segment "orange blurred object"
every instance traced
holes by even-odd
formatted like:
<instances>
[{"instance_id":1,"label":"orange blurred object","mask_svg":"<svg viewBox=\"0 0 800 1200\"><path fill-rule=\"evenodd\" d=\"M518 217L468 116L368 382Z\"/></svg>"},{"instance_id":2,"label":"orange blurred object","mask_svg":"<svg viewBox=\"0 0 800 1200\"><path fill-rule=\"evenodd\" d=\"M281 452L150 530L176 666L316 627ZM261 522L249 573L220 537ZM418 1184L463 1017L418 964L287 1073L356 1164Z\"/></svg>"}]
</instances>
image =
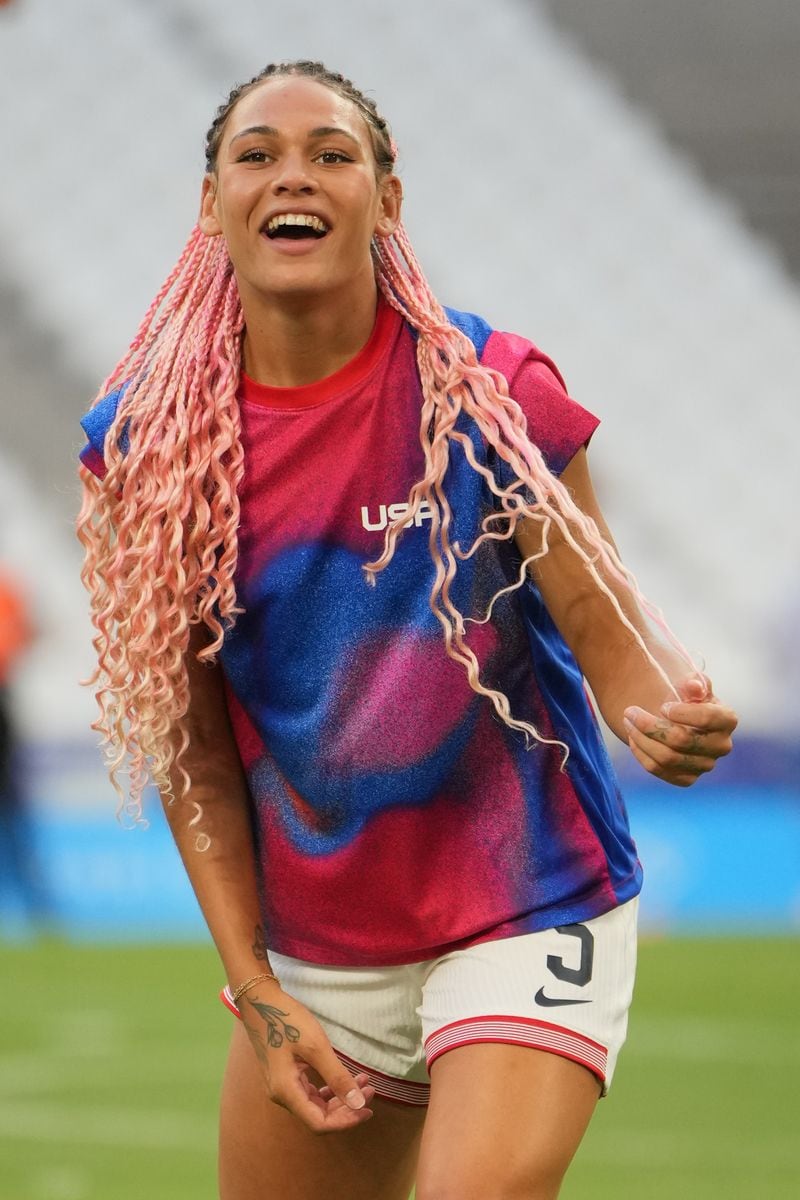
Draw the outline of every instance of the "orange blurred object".
<instances>
[{"instance_id":1,"label":"orange blurred object","mask_svg":"<svg viewBox=\"0 0 800 1200\"><path fill-rule=\"evenodd\" d=\"M0 685L6 683L17 660L32 640L33 630L27 612L23 595L17 584L9 574L0 569ZM1 5L5 0L0 0Z\"/></svg>"}]
</instances>

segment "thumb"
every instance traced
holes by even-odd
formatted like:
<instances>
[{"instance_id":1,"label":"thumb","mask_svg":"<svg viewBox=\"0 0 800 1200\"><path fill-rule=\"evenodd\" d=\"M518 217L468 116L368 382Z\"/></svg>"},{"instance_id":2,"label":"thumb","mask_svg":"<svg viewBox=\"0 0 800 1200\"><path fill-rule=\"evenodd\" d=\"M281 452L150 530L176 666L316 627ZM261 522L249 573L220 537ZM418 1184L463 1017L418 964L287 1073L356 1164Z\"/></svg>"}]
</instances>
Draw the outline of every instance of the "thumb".
<instances>
[{"instance_id":1,"label":"thumb","mask_svg":"<svg viewBox=\"0 0 800 1200\"><path fill-rule=\"evenodd\" d=\"M353 1076L339 1061L332 1049L328 1046L315 1055L313 1061L310 1055L306 1055L307 1059L316 1070L330 1089L349 1109L358 1110L365 1107L367 1102L364 1094Z\"/></svg>"},{"instance_id":2,"label":"thumb","mask_svg":"<svg viewBox=\"0 0 800 1200\"><path fill-rule=\"evenodd\" d=\"M695 675L682 680L675 686L681 700L688 703L700 703L710 699L713 694L711 682L705 675Z\"/></svg>"}]
</instances>

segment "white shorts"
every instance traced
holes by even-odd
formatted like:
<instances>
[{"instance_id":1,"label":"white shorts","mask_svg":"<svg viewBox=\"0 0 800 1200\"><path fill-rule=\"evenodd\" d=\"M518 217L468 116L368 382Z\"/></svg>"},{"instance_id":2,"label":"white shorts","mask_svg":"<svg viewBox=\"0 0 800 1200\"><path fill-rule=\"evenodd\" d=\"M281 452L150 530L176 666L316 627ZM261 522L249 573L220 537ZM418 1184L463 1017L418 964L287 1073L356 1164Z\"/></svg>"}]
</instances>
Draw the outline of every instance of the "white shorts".
<instances>
[{"instance_id":1,"label":"white shorts","mask_svg":"<svg viewBox=\"0 0 800 1200\"><path fill-rule=\"evenodd\" d=\"M429 1070L439 1056L460 1046L485 1042L523 1045L561 1055L584 1065L597 1076L606 1095L625 1036L635 974L638 902L636 898L597 918L571 926L485 942L422 962L390 967L358 967L322 966L270 952L270 962L285 991L302 1002L320 1020L340 1060L351 1070L365 1072L380 1097L412 1105L426 1105L430 1090ZM222 992L222 1000L238 1016L229 987Z\"/></svg>"}]
</instances>

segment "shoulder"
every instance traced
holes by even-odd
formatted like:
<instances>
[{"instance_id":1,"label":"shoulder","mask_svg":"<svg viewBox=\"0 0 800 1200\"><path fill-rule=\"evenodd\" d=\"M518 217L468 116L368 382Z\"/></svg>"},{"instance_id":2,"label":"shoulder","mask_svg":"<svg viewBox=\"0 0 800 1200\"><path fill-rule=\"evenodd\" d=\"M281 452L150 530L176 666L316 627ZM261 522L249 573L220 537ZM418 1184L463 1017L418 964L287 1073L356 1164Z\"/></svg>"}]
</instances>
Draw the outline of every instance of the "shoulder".
<instances>
[{"instance_id":1,"label":"shoulder","mask_svg":"<svg viewBox=\"0 0 800 1200\"><path fill-rule=\"evenodd\" d=\"M452 323L474 343L480 364L497 372L506 379L509 394L524 414L528 436L542 452L549 468L555 474L560 474L581 447L587 445L599 423L598 418L570 397L560 371L551 357L530 340L517 334L494 329L483 317L447 307L445 311Z\"/></svg>"},{"instance_id":2,"label":"shoulder","mask_svg":"<svg viewBox=\"0 0 800 1200\"><path fill-rule=\"evenodd\" d=\"M483 318L475 314L445 306L444 311L449 321L474 344L479 360L481 358L487 342L493 331L489 323Z\"/></svg>"},{"instance_id":3,"label":"shoulder","mask_svg":"<svg viewBox=\"0 0 800 1200\"><path fill-rule=\"evenodd\" d=\"M561 392L566 393L566 386L560 371L551 357L546 354L532 341L518 334L497 330L483 316L445 306L445 313L452 324L468 337L475 347L478 358L482 365L498 371L505 376L510 385L521 372L528 377L538 376L545 382L554 383Z\"/></svg>"},{"instance_id":4,"label":"shoulder","mask_svg":"<svg viewBox=\"0 0 800 1200\"><path fill-rule=\"evenodd\" d=\"M81 419L80 423L87 438L87 442L79 455L81 462L100 478L106 475L105 452L105 443L108 433L115 421L120 402L128 386L127 382L103 396ZM127 432L123 430L118 444L124 453L127 449Z\"/></svg>"}]
</instances>

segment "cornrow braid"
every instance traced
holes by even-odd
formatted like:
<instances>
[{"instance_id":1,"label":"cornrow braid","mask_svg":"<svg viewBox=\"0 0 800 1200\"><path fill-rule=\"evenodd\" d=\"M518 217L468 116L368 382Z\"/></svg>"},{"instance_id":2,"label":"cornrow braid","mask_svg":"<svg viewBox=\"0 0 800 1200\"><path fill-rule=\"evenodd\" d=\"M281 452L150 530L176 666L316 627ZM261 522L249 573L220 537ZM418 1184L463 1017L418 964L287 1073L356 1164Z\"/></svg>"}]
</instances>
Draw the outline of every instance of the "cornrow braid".
<instances>
[{"instance_id":1,"label":"cornrow braid","mask_svg":"<svg viewBox=\"0 0 800 1200\"><path fill-rule=\"evenodd\" d=\"M208 238L196 226L177 263L148 310L130 348L100 389L95 404L113 387L126 386L104 447L108 472L103 482L83 468L84 498L77 531L85 549L84 582L90 594L98 665L93 677L101 714L94 726L102 735L110 771L126 815L141 821L141 794L149 776L171 797L176 777L183 795L191 782L180 763L188 743L185 719L189 701L186 661L191 625L205 625L209 640L199 657L213 659L237 613L235 582L238 547L238 489L244 470L237 400L244 318L233 268L222 237ZM525 584L529 565L547 553L550 532L558 530L673 696L676 690L614 592L633 597L695 674L703 675L590 518L582 512L527 435L525 418L501 374L479 364L473 343L451 324L429 286L401 223L390 236L374 238L372 250L378 287L417 334L416 354L423 395L419 433L426 473L411 489L406 515L386 525L382 554L363 568L369 584L391 563L399 539L426 504L431 515L429 546L434 572L429 604L442 628L446 655L462 666L473 690L490 702L501 721L531 741L548 742L532 724L514 717L505 694L482 683L480 662L466 640L466 623L489 621L496 601ZM392 171L396 155L389 128L374 104L348 80L314 61L272 64L233 91L218 110L205 140L208 171L214 172L226 122L240 99L265 80L294 74L312 79L353 103L368 124L378 180ZM462 615L450 594L460 564L489 540L510 541L522 521L537 522L542 533L540 550L520 564L518 578L493 596L484 615ZM497 501L472 546L464 548L450 538L453 518L445 483L452 445L458 445ZM511 483L504 487L457 424L462 412L476 425L486 446L511 469ZM129 776L127 798L116 777L126 768ZM198 849L209 844L205 834L198 832ZM203 815L197 805L192 824Z\"/></svg>"}]
</instances>

